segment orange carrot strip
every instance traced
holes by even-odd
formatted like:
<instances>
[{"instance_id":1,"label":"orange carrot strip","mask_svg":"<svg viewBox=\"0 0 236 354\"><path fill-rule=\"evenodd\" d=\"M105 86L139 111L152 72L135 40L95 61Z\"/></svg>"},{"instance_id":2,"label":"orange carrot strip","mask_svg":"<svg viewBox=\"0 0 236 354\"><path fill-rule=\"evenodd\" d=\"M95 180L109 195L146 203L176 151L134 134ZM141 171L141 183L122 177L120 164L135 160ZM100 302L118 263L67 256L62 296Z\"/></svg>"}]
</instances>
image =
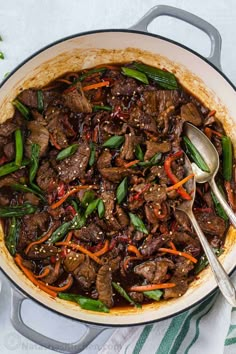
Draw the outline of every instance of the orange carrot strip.
<instances>
[{"instance_id":1,"label":"orange carrot strip","mask_svg":"<svg viewBox=\"0 0 236 354\"><path fill-rule=\"evenodd\" d=\"M47 231L45 235L39 239L30 243L27 247L25 251L25 255L26 253L27 255L30 250L32 246L43 243L44 242L51 236L53 232L56 228L57 225L53 225L49 230L50 231Z\"/></svg>"},{"instance_id":2,"label":"orange carrot strip","mask_svg":"<svg viewBox=\"0 0 236 354\"><path fill-rule=\"evenodd\" d=\"M184 257L190 260L194 263L196 263L199 261L196 258L185 252L183 252L179 251L166 248L159 248L158 250L161 252L169 253L180 256Z\"/></svg>"},{"instance_id":3,"label":"orange carrot strip","mask_svg":"<svg viewBox=\"0 0 236 354\"><path fill-rule=\"evenodd\" d=\"M142 257L136 257L132 256L134 257L126 257L123 263L123 267L125 271L127 271L128 265L130 261L138 260L142 260L144 258Z\"/></svg>"},{"instance_id":4,"label":"orange carrot strip","mask_svg":"<svg viewBox=\"0 0 236 354\"><path fill-rule=\"evenodd\" d=\"M127 248L127 249L128 252L132 252L136 254L137 257L142 257L141 253L140 252L137 248L137 247L133 245L129 245Z\"/></svg>"},{"instance_id":5,"label":"orange carrot strip","mask_svg":"<svg viewBox=\"0 0 236 354\"><path fill-rule=\"evenodd\" d=\"M58 79L55 81L65 83L69 85L73 84L72 83L71 81L64 79Z\"/></svg>"},{"instance_id":6,"label":"orange carrot strip","mask_svg":"<svg viewBox=\"0 0 236 354\"><path fill-rule=\"evenodd\" d=\"M166 188L166 190L167 192L177 189L184 184L189 180L194 177L194 173L191 174L175 184L171 186Z\"/></svg>"},{"instance_id":7,"label":"orange carrot strip","mask_svg":"<svg viewBox=\"0 0 236 354\"><path fill-rule=\"evenodd\" d=\"M45 277L50 273L50 269L49 268L45 268L42 273L34 277L37 279L40 279Z\"/></svg>"},{"instance_id":8,"label":"orange carrot strip","mask_svg":"<svg viewBox=\"0 0 236 354\"><path fill-rule=\"evenodd\" d=\"M93 253L92 253L82 246L78 244L66 242L59 242L54 245L59 246L66 246L77 250L85 254L86 254L97 263L102 265L104 263Z\"/></svg>"},{"instance_id":9,"label":"orange carrot strip","mask_svg":"<svg viewBox=\"0 0 236 354\"><path fill-rule=\"evenodd\" d=\"M86 86L83 87L83 91L88 91L90 90L99 88L105 86L109 86L110 82L108 81L104 81L102 82L101 82L94 84Z\"/></svg>"},{"instance_id":10,"label":"orange carrot strip","mask_svg":"<svg viewBox=\"0 0 236 354\"><path fill-rule=\"evenodd\" d=\"M205 133L210 140L213 133L214 134L221 138L222 137L222 133L219 132L208 127L207 126L204 130Z\"/></svg>"},{"instance_id":11,"label":"orange carrot strip","mask_svg":"<svg viewBox=\"0 0 236 354\"><path fill-rule=\"evenodd\" d=\"M176 284L174 283L162 283L160 284L154 284L139 286L133 286L128 290L130 291L141 292L153 290L160 289L171 288L176 286Z\"/></svg>"},{"instance_id":12,"label":"orange carrot strip","mask_svg":"<svg viewBox=\"0 0 236 354\"><path fill-rule=\"evenodd\" d=\"M65 240L65 242L70 242L73 235L73 231L70 231L67 236Z\"/></svg>"},{"instance_id":13,"label":"orange carrot strip","mask_svg":"<svg viewBox=\"0 0 236 354\"><path fill-rule=\"evenodd\" d=\"M46 285L47 288L52 291L58 292L62 292L67 290L72 286L73 282L73 278L69 273L68 279L67 277L67 282L64 286L60 287L50 285Z\"/></svg>"},{"instance_id":14,"label":"orange carrot strip","mask_svg":"<svg viewBox=\"0 0 236 354\"><path fill-rule=\"evenodd\" d=\"M138 163L139 161L140 160L135 160L128 163L125 163L124 166L126 168L128 168Z\"/></svg>"},{"instance_id":15,"label":"orange carrot strip","mask_svg":"<svg viewBox=\"0 0 236 354\"><path fill-rule=\"evenodd\" d=\"M57 295L57 293L56 292L51 290L46 287L46 285L36 279L34 275L30 270L23 266L22 261L22 257L18 254L14 257L16 263L23 272L32 283L39 288L47 293L53 297L56 297Z\"/></svg>"},{"instance_id":16,"label":"orange carrot strip","mask_svg":"<svg viewBox=\"0 0 236 354\"><path fill-rule=\"evenodd\" d=\"M51 209L55 209L61 205L63 203L64 203L67 198L72 195L83 189L88 189L95 188L95 186L91 185L79 185L81 186L76 186L74 187L63 196L60 200L55 203L51 205Z\"/></svg>"},{"instance_id":17,"label":"orange carrot strip","mask_svg":"<svg viewBox=\"0 0 236 354\"><path fill-rule=\"evenodd\" d=\"M212 110L208 113L207 117L210 117L216 114L216 110Z\"/></svg>"},{"instance_id":18,"label":"orange carrot strip","mask_svg":"<svg viewBox=\"0 0 236 354\"><path fill-rule=\"evenodd\" d=\"M93 253L94 255L98 257L106 253L109 249L109 242L110 241L106 240L104 245L103 248L102 248L98 251Z\"/></svg>"},{"instance_id":19,"label":"orange carrot strip","mask_svg":"<svg viewBox=\"0 0 236 354\"><path fill-rule=\"evenodd\" d=\"M50 132L49 134L51 142L56 148L56 149L61 150L61 148L59 144L58 145L54 138L52 134Z\"/></svg>"},{"instance_id":20,"label":"orange carrot strip","mask_svg":"<svg viewBox=\"0 0 236 354\"><path fill-rule=\"evenodd\" d=\"M177 250L173 242L171 241L169 241L169 244L172 249L176 251Z\"/></svg>"},{"instance_id":21,"label":"orange carrot strip","mask_svg":"<svg viewBox=\"0 0 236 354\"><path fill-rule=\"evenodd\" d=\"M236 211L236 202L234 194L231 186L230 181L225 181L224 183L228 198L229 202L230 205L233 210Z\"/></svg>"}]
</instances>

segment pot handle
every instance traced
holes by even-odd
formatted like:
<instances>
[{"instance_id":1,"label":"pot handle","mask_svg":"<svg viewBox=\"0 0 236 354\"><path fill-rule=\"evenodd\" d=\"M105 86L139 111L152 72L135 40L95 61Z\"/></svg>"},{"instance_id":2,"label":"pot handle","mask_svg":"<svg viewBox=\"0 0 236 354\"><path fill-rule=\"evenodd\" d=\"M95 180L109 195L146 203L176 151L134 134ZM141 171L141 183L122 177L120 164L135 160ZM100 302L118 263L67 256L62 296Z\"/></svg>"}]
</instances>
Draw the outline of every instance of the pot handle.
<instances>
[{"instance_id":1,"label":"pot handle","mask_svg":"<svg viewBox=\"0 0 236 354\"><path fill-rule=\"evenodd\" d=\"M129 28L130 29L139 31L148 32L148 25L156 18L160 16L168 16L173 17L188 23L196 27L204 32L209 36L211 44L211 49L209 57L207 57L208 62L209 61L219 69L221 70L221 47L222 41L221 36L218 30L212 25L206 21L199 17L191 13L181 9L169 6L163 5L157 5L149 10L137 23Z\"/></svg>"},{"instance_id":2,"label":"pot handle","mask_svg":"<svg viewBox=\"0 0 236 354\"><path fill-rule=\"evenodd\" d=\"M87 330L85 334L77 341L73 343L64 343L53 339L43 335L32 329L25 324L22 319L21 312L21 308L23 301L28 298L14 288L12 286L11 291L11 322L14 328L23 336L39 345L44 347L64 354L75 354L79 353L85 349L105 328L103 327L86 326ZM75 323L76 326L76 320Z\"/></svg>"}]
</instances>

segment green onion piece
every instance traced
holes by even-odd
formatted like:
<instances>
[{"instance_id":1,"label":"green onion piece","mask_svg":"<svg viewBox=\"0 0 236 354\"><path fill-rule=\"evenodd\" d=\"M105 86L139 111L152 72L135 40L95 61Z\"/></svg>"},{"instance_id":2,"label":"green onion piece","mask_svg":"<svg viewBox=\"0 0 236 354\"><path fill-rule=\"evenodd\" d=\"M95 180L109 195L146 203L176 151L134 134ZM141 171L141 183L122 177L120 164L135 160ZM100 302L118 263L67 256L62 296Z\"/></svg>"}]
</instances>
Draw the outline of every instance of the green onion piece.
<instances>
[{"instance_id":1,"label":"green onion piece","mask_svg":"<svg viewBox=\"0 0 236 354\"><path fill-rule=\"evenodd\" d=\"M73 144L64 149L59 152L56 158L57 161L59 161L71 156L77 151L79 145L77 144Z\"/></svg>"},{"instance_id":2,"label":"green onion piece","mask_svg":"<svg viewBox=\"0 0 236 354\"><path fill-rule=\"evenodd\" d=\"M223 176L225 180L230 181L232 177L232 168L233 162L232 145L231 140L230 138L226 136L222 136L221 142L222 141L223 160Z\"/></svg>"},{"instance_id":3,"label":"green onion piece","mask_svg":"<svg viewBox=\"0 0 236 354\"><path fill-rule=\"evenodd\" d=\"M99 218L103 218L105 214L105 206L103 200L100 199L97 207L98 213Z\"/></svg>"},{"instance_id":4,"label":"green onion piece","mask_svg":"<svg viewBox=\"0 0 236 354\"><path fill-rule=\"evenodd\" d=\"M69 229L70 231L71 221L67 222L66 222L61 225L55 230L47 241L47 243L52 244L58 242L64 238L69 231Z\"/></svg>"},{"instance_id":5,"label":"green onion piece","mask_svg":"<svg viewBox=\"0 0 236 354\"><path fill-rule=\"evenodd\" d=\"M129 295L127 293L118 283L114 282L112 282L112 285L119 294L123 297L131 304L138 308L142 308L143 307L139 304L133 301Z\"/></svg>"},{"instance_id":6,"label":"green onion piece","mask_svg":"<svg viewBox=\"0 0 236 354\"><path fill-rule=\"evenodd\" d=\"M133 64L136 69L144 73L150 78L154 81L158 83L158 85L166 89L178 89L178 84L174 74L171 73L163 70L140 63L135 62L134 64Z\"/></svg>"},{"instance_id":7,"label":"green onion piece","mask_svg":"<svg viewBox=\"0 0 236 354\"><path fill-rule=\"evenodd\" d=\"M83 227L86 223L86 219L85 215L81 215L79 212L78 215L75 215L71 222L70 229L71 230L77 230Z\"/></svg>"},{"instance_id":8,"label":"green onion piece","mask_svg":"<svg viewBox=\"0 0 236 354\"><path fill-rule=\"evenodd\" d=\"M0 59L4 59L4 54L1 50L0 53Z\"/></svg>"},{"instance_id":9,"label":"green onion piece","mask_svg":"<svg viewBox=\"0 0 236 354\"><path fill-rule=\"evenodd\" d=\"M158 152L159 153L157 153L148 161L143 161L138 163L139 166L146 167L150 167L155 165L159 163L157 162L160 162L162 155L162 154Z\"/></svg>"},{"instance_id":10,"label":"green onion piece","mask_svg":"<svg viewBox=\"0 0 236 354\"><path fill-rule=\"evenodd\" d=\"M5 79L10 73L11 72L6 72L3 77Z\"/></svg>"},{"instance_id":11,"label":"green onion piece","mask_svg":"<svg viewBox=\"0 0 236 354\"><path fill-rule=\"evenodd\" d=\"M38 168L39 164L39 163L40 145L33 143L31 146L31 156L30 163L29 176L29 180L30 184L32 183L37 173Z\"/></svg>"},{"instance_id":12,"label":"green onion piece","mask_svg":"<svg viewBox=\"0 0 236 354\"><path fill-rule=\"evenodd\" d=\"M142 162L144 159L144 154L142 150L140 145L138 144L135 149L135 155L140 162Z\"/></svg>"},{"instance_id":13,"label":"green onion piece","mask_svg":"<svg viewBox=\"0 0 236 354\"><path fill-rule=\"evenodd\" d=\"M131 222L137 230L142 232L146 234L148 234L148 230L146 228L143 222L139 217L134 214L129 212L129 214Z\"/></svg>"},{"instance_id":14,"label":"green onion piece","mask_svg":"<svg viewBox=\"0 0 236 354\"><path fill-rule=\"evenodd\" d=\"M90 145L90 152L89 165L90 167L94 164L95 160L96 151L94 143L91 142Z\"/></svg>"},{"instance_id":15,"label":"green onion piece","mask_svg":"<svg viewBox=\"0 0 236 354\"><path fill-rule=\"evenodd\" d=\"M67 293L58 293L57 296L61 299L75 302L79 304L81 308L92 311L100 312L109 313L109 309L99 300L96 300L85 297L80 295Z\"/></svg>"},{"instance_id":16,"label":"green onion piece","mask_svg":"<svg viewBox=\"0 0 236 354\"><path fill-rule=\"evenodd\" d=\"M1 34L0 36L0 41L3 41Z\"/></svg>"},{"instance_id":17,"label":"green onion piece","mask_svg":"<svg viewBox=\"0 0 236 354\"><path fill-rule=\"evenodd\" d=\"M150 291L144 291L143 294L147 297L156 301L160 301L161 296L162 298L163 292L164 291L158 290L152 290Z\"/></svg>"},{"instance_id":18,"label":"green onion piece","mask_svg":"<svg viewBox=\"0 0 236 354\"><path fill-rule=\"evenodd\" d=\"M82 81L86 78L90 76L90 75L94 73L98 73L100 72L102 73L106 71L107 69L104 67L100 67L102 68L97 68L89 70L87 73L81 75L78 80L75 81Z\"/></svg>"},{"instance_id":19,"label":"green onion piece","mask_svg":"<svg viewBox=\"0 0 236 354\"><path fill-rule=\"evenodd\" d=\"M81 204L84 208L88 208L86 207L95 199L95 195L94 191L90 190L87 190L84 194L82 199Z\"/></svg>"},{"instance_id":20,"label":"green onion piece","mask_svg":"<svg viewBox=\"0 0 236 354\"><path fill-rule=\"evenodd\" d=\"M9 230L8 234L5 239L5 243L8 250L12 256L14 256L16 252L16 248L18 239L19 227L20 223L18 221L15 217L12 217L11 221L9 225Z\"/></svg>"},{"instance_id":21,"label":"green onion piece","mask_svg":"<svg viewBox=\"0 0 236 354\"><path fill-rule=\"evenodd\" d=\"M112 111L112 107L105 105L103 106L99 105L94 105L93 108L93 112L96 112L102 110L108 111Z\"/></svg>"},{"instance_id":22,"label":"green onion piece","mask_svg":"<svg viewBox=\"0 0 236 354\"><path fill-rule=\"evenodd\" d=\"M4 207L2 207L0 209L0 217L4 218L11 217L20 217L26 215L35 213L35 212L37 209L37 207L32 205L28 203L26 203L20 206Z\"/></svg>"},{"instance_id":23,"label":"green onion piece","mask_svg":"<svg viewBox=\"0 0 236 354\"><path fill-rule=\"evenodd\" d=\"M124 142L125 138L124 136L113 136L107 140L103 145L103 147L113 148L117 148L121 146Z\"/></svg>"},{"instance_id":24,"label":"green onion piece","mask_svg":"<svg viewBox=\"0 0 236 354\"><path fill-rule=\"evenodd\" d=\"M31 116L30 110L18 100L16 98L12 103L17 109L24 117L25 119L30 120Z\"/></svg>"},{"instance_id":25,"label":"green onion piece","mask_svg":"<svg viewBox=\"0 0 236 354\"><path fill-rule=\"evenodd\" d=\"M37 107L39 112L40 112L41 114L44 109L44 105L43 92L40 90L38 90L37 93L37 102L38 100L37 106L39 107Z\"/></svg>"},{"instance_id":26,"label":"green onion piece","mask_svg":"<svg viewBox=\"0 0 236 354\"><path fill-rule=\"evenodd\" d=\"M85 211L85 216L86 218L96 210L98 206L98 204L100 200L99 198L97 199L96 199L91 202L90 203L87 207Z\"/></svg>"},{"instance_id":27,"label":"green onion piece","mask_svg":"<svg viewBox=\"0 0 236 354\"><path fill-rule=\"evenodd\" d=\"M194 272L196 274L200 273L202 270L206 268L206 267L209 263L207 258L205 254L201 256L198 262L195 267ZM217 257L219 257L224 251L224 249L220 248L222 249L213 248L212 249Z\"/></svg>"},{"instance_id":28,"label":"green onion piece","mask_svg":"<svg viewBox=\"0 0 236 354\"><path fill-rule=\"evenodd\" d=\"M135 79L142 82L142 83L149 84L148 78L147 78L146 74L136 70L124 67L121 67L122 73L123 74L127 76Z\"/></svg>"},{"instance_id":29,"label":"green onion piece","mask_svg":"<svg viewBox=\"0 0 236 354\"><path fill-rule=\"evenodd\" d=\"M40 189L40 192L33 190L35 189L30 188L27 186L20 184L13 184L9 186L12 187L10 188L16 191L19 191L32 193L39 197L41 200L46 201L45 197L42 194Z\"/></svg>"},{"instance_id":30,"label":"green onion piece","mask_svg":"<svg viewBox=\"0 0 236 354\"><path fill-rule=\"evenodd\" d=\"M15 165L20 167L22 163L23 155L23 143L22 134L20 129L17 129L15 132L15 148L16 152L15 161Z\"/></svg>"},{"instance_id":31,"label":"green onion piece","mask_svg":"<svg viewBox=\"0 0 236 354\"><path fill-rule=\"evenodd\" d=\"M15 162L12 162L8 163L0 167L0 177L1 177L16 171L21 167L17 166L16 166ZM26 166L29 162L27 160L23 160L21 166L22 168L22 166Z\"/></svg>"},{"instance_id":32,"label":"green onion piece","mask_svg":"<svg viewBox=\"0 0 236 354\"><path fill-rule=\"evenodd\" d=\"M197 149L192 143L189 139L188 137L184 136L183 138L186 148L186 152L189 157L193 160L200 169L204 171L209 173L210 171L210 170L207 164L202 156L198 151Z\"/></svg>"},{"instance_id":33,"label":"green onion piece","mask_svg":"<svg viewBox=\"0 0 236 354\"><path fill-rule=\"evenodd\" d=\"M211 194L214 204L216 213L217 213L218 217L219 216L226 221L228 221L228 217L218 200L214 193L212 191Z\"/></svg>"},{"instance_id":34,"label":"green onion piece","mask_svg":"<svg viewBox=\"0 0 236 354\"><path fill-rule=\"evenodd\" d=\"M75 200L71 200L71 203L76 212L78 213L79 211L78 205Z\"/></svg>"},{"instance_id":35,"label":"green onion piece","mask_svg":"<svg viewBox=\"0 0 236 354\"><path fill-rule=\"evenodd\" d=\"M125 177L121 183L119 185L116 192L116 198L119 205L125 198L127 194L128 190L128 186L127 177Z\"/></svg>"}]
</instances>

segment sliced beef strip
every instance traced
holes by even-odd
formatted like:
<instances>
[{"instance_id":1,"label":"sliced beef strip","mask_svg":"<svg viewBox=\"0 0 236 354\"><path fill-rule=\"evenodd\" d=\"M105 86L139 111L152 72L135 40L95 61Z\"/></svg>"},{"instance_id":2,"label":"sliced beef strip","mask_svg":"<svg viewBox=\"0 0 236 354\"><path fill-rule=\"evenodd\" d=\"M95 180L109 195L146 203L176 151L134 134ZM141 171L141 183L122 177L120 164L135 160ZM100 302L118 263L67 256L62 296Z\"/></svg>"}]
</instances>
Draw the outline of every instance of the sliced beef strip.
<instances>
[{"instance_id":1,"label":"sliced beef strip","mask_svg":"<svg viewBox=\"0 0 236 354\"><path fill-rule=\"evenodd\" d=\"M206 192L208 193L203 194L203 198L206 203L209 209L210 207L213 211L214 209L214 204L211 194L211 192Z\"/></svg>"},{"instance_id":2,"label":"sliced beef strip","mask_svg":"<svg viewBox=\"0 0 236 354\"><path fill-rule=\"evenodd\" d=\"M6 144L4 144L3 149L3 151L8 160L9 161L13 160L15 157L15 144L14 142L10 142Z\"/></svg>"},{"instance_id":3,"label":"sliced beef strip","mask_svg":"<svg viewBox=\"0 0 236 354\"><path fill-rule=\"evenodd\" d=\"M29 215L25 215L22 219L22 221L19 238L17 246L17 249L20 250L24 249L29 243L33 241L40 235L47 230L49 224L50 218L48 213L46 212L41 212Z\"/></svg>"},{"instance_id":4,"label":"sliced beef strip","mask_svg":"<svg viewBox=\"0 0 236 354\"><path fill-rule=\"evenodd\" d=\"M97 161L97 167L99 171L104 168L108 168L112 166L111 165L112 155L108 149L104 149L106 150L103 150L99 157Z\"/></svg>"},{"instance_id":5,"label":"sliced beef strip","mask_svg":"<svg viewBox=\"0 0 236 354\"><path fill-rule=\"evenodd\" d=\"M62 268L60 266L57 271L53 266L49 265L45 267L44 270L47 269L49 269L50 272L49 273L45 278L44 276L41 280L45 283L48 284L52 284L56 282L62 274L63 272Z\"/></svg>"},{"instance_id":6,"label":"sliced beef strip","mask_svg":"<svg viewBox=\"0 0 236 354\"><path fill-rule=\"evenodd\" d=\"M119 183L124 178L136 172L132 169L130 169L123 167L107 167L109 168L104 168L100 169L100 172L103 177L108 180L115 183Z\"/></svg>"},{"instance_id":7,"label":"sliced beef strip","mask_svg":"<svg viewBox=\"0 0 236 354\"><path fill-rule=\"evenodd\" d=\"M85 177L86 169L89 161L90 155L90 150L89 146L87 142L83 142L79 144L79 146L78 150L71 156L57 163L56 168L58 172L58 174L61 180L66 183L70 183L72 181L77 178L81 179Z\"/></svg>"},{"instance_id":8,"label":"sliced beef strip","mask_svg":"<svg viewBox=\"0 0 236 354\"><path fill-rule=\"evenodd\" d=\"M174 276L179 277L189 276L188 275L188 273L194 268L194 264L190 260L183 257L178 257L177 262L175 264Z\"/></svg>"},{"instance_id":9,"label":"sliced beef strip","mask_svg":"<svg viewBox=\"0 0 236 354\"><path fill-rule=\"evenodd\" d=\"M23 168L19 170L8 175L4 176L0 178L0 188L9 186L16 183L19 183L21 178L25 177L26 173L26 170Z\"/></svg>"},{"instance_id":10,"label":"sliced beef strip","mask_svg":"<svg viewBox=\"0 0 236 354\"><path fill-rule=\"evenodd\" d=\"M174 120L172 120L173 131L172 132L170 136L170 140L172 144L172 148L174 152L180 150L178 149L182 149L181 148L180 144L182 139L181 136L183 129L183 125L184 121L183 120L180 116L176 116Z\"/></svg>"},{"instance_id":11,"label":"sliced beef strip","mask_svg":"<svg viewBox=\"0 0 236 354\"><path fill-rule=\"evenodd\" d=\"M159 181L159 182L162 186L164 184L169 184L170 181L166 174L166 173L163 166L154 166L150 168L150 173L147 177L146 182L149 183L153 181L158 177Z\"/></svg>"},{"instance_id":12,"label":"sliced beef strip","mask_svg":"<svg viewBox=\"0 0 236 354\"><path fill-rule=\"evenodd\" d=\"M132 300L137 303L142 303L144 299L144 297L143 293L137 292L130 292L128 293Z\"/></svg>"},{"instance_id":13,"label":"sliced beef strip","mask_svg":"<svg viewBox=\"0 0 236 354\"><path fill-rule=\"evenodd\" d=\"M4 137L8 137L9 136L18 128L18 124L15 122L14 118L9 118L11 119L7 119L5 122L1 123L0 134L0 136Z\"/></svg>"},{"instance_id":14,"label":"sliced beef strip","mask_svg":"<svg viewBox=\"0 0 236 354\"><path fill-rule=\"evenodd\" d=\"M53 168L51 166L49 162L50 161L44 160L38 170L36 178L37 183L40 188L44 191L49 192L57 188L57 175Z\"/></svg>"},{"instance_id":15,"label":"sliced beef strip","mask_svg":"<svg viewBox=\"0 0 236 354\"><path fill-rule=\"evenodd\" d=\"M135 149L135 147L142 142L143 139L141 137L133 135L130 132L129 134L125 134L125 141L122 148L120 156L122 159L129 160L133 160L135 157L135 153L134 155Z\"/></svg>"},{"instance_id":16,"label":"sliced beef strip","mask_svg":"<svg viewBox=\"0 0 236 354\"><path fill-rule=\"evenodd\" d=\"M92 112L92 106L91 104L85 96L83 91L82 88L81 83L78 82L75 89L66 93L65 92L62 96L64 100L64 104L72 110L72 111L77 113L82 112L88 113Z\"/></svg>"},{"instance_id":17,"label":"sliced beef strip","mask_svg":"<svg viewBox=\"0 0 236 354\"><path fill-rule=\"evenodd\" d=\"M9 205L11 201L11 197L7 191L8 190L1 190L0 193L0 206L7 206Z\"/></svg>"},{"instance_id":18,"label":"sliced beef strip","mask_svg":"<svg viewBox=\"0 0 236 354\"><path fill-rule=\"evenodd\" d=\"M35 194L27 192L28 193L24 193L24 201L29 202L31 204L36 206L39 205L40 201L40 200Z\"/></svg>"},{"instance_id":19,"label":"sliced beef strip","mask_svg":"<svg viewBox=\"0 0 236 354\"><path fill-rule=\"evenodd\" d=\"M168 270L168 268L173 269L174 269L174 264L172 261L168 260L162 260L160 261L147 261L138 265L134 268L134 273L139 275L146 279L149 283L158 284L162 282L166 279L166 275Z\"/></svg>"},{"instance_id":20,"label":"sliced beef strip","mask_svg":"<svg viewBox=\"0 0 236 354\"><path fill-rule=\"evenodd\" d=\"M154 212L152 207L146 203L145 206L145 215L149 223L154 224L158 223L157 222L157 218Z\"/></svg>"},{"instance_id":21,"label":"sliced beef strip","mask_svg":"<svg viewBox=\"0 0 236 354\"><path fill-rule=\"evenodd\" d=\"M213 213L208 213L197 211L194 212L194 213L197 220L201 229L202 229L204 233L206 233L210 235L217 236L221 238L224 236L226 230L226 226L225 222L221 217L217 216Z\"/></svg>"},{"instance_id":22,"label":"sliced beef strip","mask_svg":"<svg viewBox=\"0 0 236 354\"><path fill-rule=\"evenodd\" d=\"M111 94L114 96L121 96L119 95L126 96L132 96L137 91L138 87L138 83L132 78L128 78L130 77L119 80L116 80L114 84L111 89Z\"/></svg>"},{"instance_id":23,"label":"sliced beef strip","mask_svg":"<svg viewBox=\"0 0 236 354\"><path fill-rule=\"evenodd\" d=\"M156 204L160 204L164 201L166 200L166 188L160 185L156 184L152 184L147 191L144 192L144 198L146 202L152 202Z\"/></svg>"},{"instance_id":24,"label":"sliced beef strip","mask_svg":"<svg viewBox=\"0 0 236 354\"><path fill-rule=\"evenodd\" d=\"M159 143L148 140L146 143L146 152L144 158L145 161L149 160L156 154L160 152L163 153L169 152L171 149L171 143L167 141Z\"/></svg>"},{"instance_id":25,"label":"sliced beef strip","mask_svg":"<svg viewBox=\"0 0 236 354\"><path fill-rule=\"evenodd\" d=\"M98 292L99 298L99 300L103 302L108 308L112 307L114 302L113 299L112 279L112 273L110 268L108 264L104 264L99 270L97 275L96 284L96 288Z\"/></svg>"},{"instance_id":26,"label":"sliced beef strip","mask_svg":"<svg viewBox=\"0 0 236 354\"><path fill-rule=\"evenodd\" d=\"M169 241L170 241L170 236L168 235L157 235L159 236L147 235L149 236L145 239L140 251L143 256L150 256L156 252L157 252L159 248L163 246Z\"/></svg>"},{"instance_id":27,"label":"sliced beef strip","mask_svg":"<svg viewBox=\"0 0 236 354\"><path fill-rule=\"evenodd\" d=\"M71 273L83 263L85 259L85 256L82 254L73 251L69 251L71 252L67 253L63 261L63 265L66 272Z\"/></svg>"},{"instance_id":28,"label":"sliced beef strip","mask_svg":"<svg viewBox=\"0 0 236 354\"><path fill-rule=\"evenodd\" d=\"M34 260L39 260L47 258L52 256L56 256L58 253L58 248L55 246L47 244L41 244L39 245L33 245L27 255L28 258Z\"/></svg>"},{"instance_id":29,"label":"sliced beef strip","mask_svg":"<svg viewBox=\"0 0 236 354\"><path fill-rule=\"evenodd\" d=\"M105 217L106 223L110 226L110 230L120 230L121 226L117 219L114 217L113 212L115 204L115 193L112 191L106 191L101 194L101 199L103 200L105 207Z\"/></svg>"},{"instance_id":30,"label":"sliced beef strip","mask_svg":"<svg viewBox=\"0 0 236 354\"><path fill-rule=\"evenodd\" d=\"M191 232L191 223L188 217L184 212L179 210L175 210L174 213L175 218L178 224L181 228L182 230Z\"/></svg>"},{"instance_id":31,"label":"sliced beef strip","mask_svg":"<svg viewBox=\"0 0 236 354\"><path fill-rule=\"evenodd\" d=\"M84 289L89 289L96 279L96 276L97 272L94 263L91 261L90 260L88 256L86 255L84 262L79 265L80 266L76 268L73 273L74 276L79 285Z\"/></svg>"},{"instance_id":32,"label":"sliced beef strip","mask_svg":"<svg viewBox=\"0 0 236 354\"><path fill-rule=\"evenodd\" d=\"M115 123L112 119L112 121L106 120L102 126L102 129L107 133L110 135L123 135L126 133L128 126L127 124L119 121L115 121Z\"/></svg>"},{"instance_id":33,"label":"sliced beef strip","mask_svg":"<svg viewBox=\"0 0 236 354\"><path fill-rule=\"evenodd\" d=\"M177 298L181 296L187 291L188 287L188 280L185 278L181 278L173 276L169 281L171 283L175 283L176 285L175 287L171 288L166 288L164 291L164 299L166 300L172 298Z\"/></svg>"},{"instance_id":34,"label":"sliced beef strip","mask_svg":"<svg viewBox=\"0 0 236 354\"><path fill-rule=\"evenodd\" d=\"M104 233L101 228L97 225L93 223L91 224L83 227L79 230L75 230L74 232L74 236L80 240L85 242L89 242L98 243L103 241L104 237Z\"/></svg>"},{"instance_id":35,"label":"sliced beef strip","mask_svg":"<svg viewBox=\"0 0 236 354\"><path fill-rule=\"evenodd\" d=\"M40 157L44 156L46 154L49 142L49 133L46 127L45 127L41 124L35 121L31 121L27 123L27 127L30 132L30 134L26 140L25 147L25 153L27 157L31 157L31 148L32 144L38 144L40 147Z\"/></svg>"},{"instance_id":36,"label":"sliced beef strip","mask_svg":"<svg viewBox=\"0 0 236 354\"><path fill-rule=\"evenodd\" d=\"M200 243L198 239L191 236L185 232L175 232L171 235L172 241L173 239L174 244L179 245L183 247L191 245L192 246L195 248L201 249L200 248Z\"/></svg>"},{"instance_id":37,"label":"sliced beef strip","mask_svg":"<svg viewBox=\"0 0 236 354\"><path fill-rule=\"evenodd\" d=\"M157 127L155 119L150 115L147 114L142 111L139 107L136 106L130 110L130 116L128 120L128 124L135 128L145 131L148 131L152 133L156 133L157 135Z\"/></svg>"},{"instance_id":38,"label":"sliced beef strip","mask_svg":"<svg viewBox=\"0 0 236 354\"><path fill-rule=\"evenodd\" d=\"M37 108L38 106L37 90L33 89L28 89L24 90L19 94L17 98L25 105L31 108Z\"/></svg>"},{"instance_id":39,"label":"sliced beef strip","mask_svg":"<svg viewBox=\"0 0 236 354\"><path fill-rule=\"evenodd\" d=\"M116 217L118 221L122 228L123 228L129 225L130 220L129 219L129 218L123 209L117 204L116 207Z\"/></svg>"},{"instance_id":40,"label":"sliced beef strip","mask_svg":"<svg viewBox=\"0 0 236 354\"><path fill-rule=\"evenodd\" d=\"M202 122L202 118L198 109L192 102L190 102L186 104L181 106L181 118L185 121L189 122L195 125L196 126L201 126Z\"/></svg>"}]
</instances>

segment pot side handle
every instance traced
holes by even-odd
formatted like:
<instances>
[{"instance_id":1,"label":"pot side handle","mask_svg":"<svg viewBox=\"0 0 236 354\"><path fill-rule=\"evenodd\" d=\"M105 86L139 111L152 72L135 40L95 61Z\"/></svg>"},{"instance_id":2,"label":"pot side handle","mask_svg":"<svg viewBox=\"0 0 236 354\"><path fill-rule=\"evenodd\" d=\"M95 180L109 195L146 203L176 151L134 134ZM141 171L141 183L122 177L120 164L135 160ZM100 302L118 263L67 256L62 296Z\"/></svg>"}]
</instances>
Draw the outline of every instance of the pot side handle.
<instances>
[{"instance_id":1,"label":"pot side handle","mask_svg":"<svg viewBox=\"0 0 236 354\"><path fill-rule=\"evenodd\" d=\"M12 287L11 290L11 322L13 326L20 334L39 345L51 350L65 354L75 354L79 353L85 349L105 328L103 327L86 326L87 330L85 334L77 341L73 343L64 343L53 339L43 335L32 329L25 324L22 319L21 314L21 308L23 301L28 298ZM75 325L76 327L76 321L74 321Z\"/></svg>"},{"instance_id":2,"label":"pot side handle","mask_svg":"<svg viewBox=\"0 0 236 354\"><path fill-rule=\"evenodd\" d=\"M139 31L148 32L148 26L152 21L158 17L162 16L166 16L173 17L188 23L196 27L206 33L210 39L211 45L211 49L209 57L206 59L211 62L215 66L222 71L221 66L221 49L222 41L221 36L218 30L212 25L203 19L191 13L181 9L169 6L163 5L157 5L149 10L137 23L129 28L130 29Z\"/></svg>"}]
</instances>

